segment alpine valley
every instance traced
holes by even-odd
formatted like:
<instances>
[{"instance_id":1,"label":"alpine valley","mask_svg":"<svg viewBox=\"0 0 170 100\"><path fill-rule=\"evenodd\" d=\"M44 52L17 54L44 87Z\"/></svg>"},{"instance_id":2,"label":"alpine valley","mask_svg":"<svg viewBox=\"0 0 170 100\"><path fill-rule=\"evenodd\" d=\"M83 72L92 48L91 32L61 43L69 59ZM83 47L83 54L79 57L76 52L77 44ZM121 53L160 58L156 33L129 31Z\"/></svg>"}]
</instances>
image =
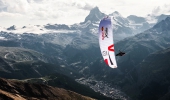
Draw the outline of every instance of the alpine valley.
<instances>
[{"instance_id":1,"label":"alpine valley","mask_svg":"<svg viewBox=\"0 0 170 100\"><path fill-rule=\"evenodd\" d=\"M38 89L42 88L42 91L47 91L30 98L46 98L39 95L46 93L51 87L50 86L62 88L67 90L60 90L69 98L69 93L75 94L75 100L92 100L92 98L99 100L166 100L170 99L170 95L169 91L170 81L169 71L170 63L170 15L165 15L155 16L149 15L146 17L140 17L135 15L131 15L126 18L116 11L108 15L113 17L113 29L115 48L116 53L120 50L126 52L124 56L116 58L119 67L115 69L109 68L104 62L100 50L98 40L98 28L100 20L107 15L100 11L98 7L94 7L90 12L83 22L71 25L59 24L33 25L18 27L14 25L7 28L0 27L0 77L7 79L0 79L0 83L9 83L6 86L16 90L10 91L4 88L5 86L0 86L0 95L6 97L7 93L13 98L13 94L18 94L23 98L28 99L30 93L22 92L22 90L18 90L16 84L20 83L21 88L24 84L28 84L27 88L37 87ZM54 92L59 88L53 88ZM68 92L73 91L75 92Z\"/></svg>"}]
</instances>

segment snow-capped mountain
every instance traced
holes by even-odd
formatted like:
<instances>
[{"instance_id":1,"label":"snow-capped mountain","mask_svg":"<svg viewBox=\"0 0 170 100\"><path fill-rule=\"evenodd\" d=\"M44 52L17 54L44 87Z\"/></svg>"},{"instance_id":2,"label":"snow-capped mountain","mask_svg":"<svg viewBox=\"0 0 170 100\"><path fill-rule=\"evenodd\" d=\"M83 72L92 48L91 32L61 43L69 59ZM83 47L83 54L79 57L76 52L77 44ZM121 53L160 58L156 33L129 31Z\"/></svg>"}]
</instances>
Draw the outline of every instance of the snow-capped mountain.
<instances>
[{"instance_id":1,"label":"snow-capped mountain","mask_svg":"<svg viewBox=\"0 0 170 100\"><path fill-rule=\"evenodd\" d=\"M89 13L89 15L85 18L84 22L82 22L78 24L69 25L61 24L56 24L38 25L31 25L20 27L18 27L14 25L8 28L6 28L0 27L0 31L11 33L21 34L25 33L40 34L38 35L53 33L51 34L50 34L53 39L49 41L52 41L54 43L64 46L68 45L72 40L73 42L74 38L81 37L83 35L87 34L91 36L96 38L98 33L98 28L100 20L107 15L100 11L98 7L94 7ZM142 17L134 16L136 15L131 15L126 18L122 16L119 12L116 11L108 15L114 18L113 19L112 21L113 23L114 43L115 42L119 41L127 37L129 37L146 30L150 28L158 21L158 22L163 19L167 17L169 15L163 15L155 17L151 16L147 16L146 18ZM62 40L64 39L61 37L67 37L67 39ZM153 24L153 21L152 23L149 21L154 20L155 20ZM68 33L66 34L61 34L63 33ZM60 42L61 40L62 42L62 43ZM68 39L68 43L67 41Z\"/></svg>"},{"instance_id":2,"label":"snow-capped mountain","mask_svg":"<svg viewBox=\"0 0 170 100\"><path fill-rule=\"evenodd\" d=\"M105 16L98 8L99 7L94 7L96 8L92 9L88 16L86 17L84 22L78 24L70 25L58 24L36 25L24 26L20 28L13 26L10 29L12 30L6 29L1 27L0 38L0 45L2 46L13 47L20 47L30 49L53 56L55 58L63 60L67 60L69 62L63 62L67 65L71 65L72 67L72 63L77 63L75 64L80 68L77 70L82 72L85 71L84 66L88 64L88 67L92 65L93 65L91 61L92 60L97 60L99 56L96 57L96 55L100 55L98 40L97 33L98 35L98 26L101 18ZM145 46L148 48L150 47L155 50L154 48L163 48L165 47L161 43L169 45L167 44L168 36L160 33L164 30L167 32L169 26L166 26L168 22L168 18L164 21L162 21L149 30L148 30L144 32L145 34L136 35L136 36L132 38L128 38L123 41L119 42L118 45L115 45L117 50L119 49L128 51L132 49L133 46L140 44L141 47ZM130 16L127 18L123 18L118 12L114 12L109 15L113 16L113 27L114 39L115 41L119 41L126 37L135 35L137 33L133 33L137 30L134 28L132 28L132 23L134 23L133 27L137 27L137 25L138 24L148 23L149 24L147 28L145 26L142 30L149 28L151 24L147 21L149 20L146 18L139 17L132 15L134 16ZM33 29L43 32L43 34L35 34L33 30L30 29ZM153 48L150 44L154 41L160 43L160 44L155 44L152 46L157 45ZM120 60L119 59L118 57L118 61L122 62L123 60L124 59ZM23 34L13 34L16 33L19 32ZM140 28L140 25L138 27L140 30L143 26L141 27ZM144 57L144 55L140 55L138 56ZM84 63L78 63L76 62L81 62L80 61ZM147 54L151 52L147 51ZM139 61L143 59L142 57ZM126 58L125 60L129 58L124 57ZM149 44L147 43L149 40ZM162 38L160 37L165 36ZM91 56L90 58L88 57Z\"/></svg>"},{"instance_id":3,"label":"snow-capped mountain","mask_svg":"<svg viewBox=\"0 0 170 100\"><path fill-rule=\"evenodd\" d=\"M154 16L156 20L157 18L157 23L167 18L168 17L170 17L170 15L161 14L160 16Z\"/></svg>"},{"instance_id":4,"label":"snow-capped mountain","mask_svg":"<svg viewBox=\"0 0 170 100\"><path fill-rule=\"evenodd\" d=\"M0 46L13 47L20 47L37 51L56 59L61 67L65 68L69 68L80 74L88 80L90 78L93 80L98 79L103 80L111 84L113 84L106 88L111 89L112 92L110 93L110 90L100 88L98 85L102 83L97 83L99 81L94 81L96 82L94 89L99 91L103 93L109 93L108 95L111 97L114 96L115 88L111 87L114 85L119 86L124 89L131 83L136 80L136 71L133 71L134 67L142 61L145 57L151 53L169 46L170 41L169 40L169 18L165 18L167 19L158 23L156 22L164 18L160 16L155 17L151 16L143 17L139 17L134 15L127 18L122 17L118 12L114 12L109 16L113 16L113 29L114 37L115 47L115 51L122 50L126 52L126 56L122 58L117 57L118 66L121 66L117 69L113 70L106 66L101 56L99 47L98 42L98 27L100 20L106 15L101 12L96 6L89 14L85 19L85 21L78 24L69 25L61 24L34 25L20 27L14 26L7 28L0 27L1 30L0 35ZM76 75L71 75L76 79ZM134 37L128 38L130 36ZM157 24L154 26L152 25Z\"/></svg>"},{"instance_id":5,"label":"snow-capped mountain","mask_svg":"<svg viewBox=\"0 0 170 100\"><path fill-rule=\"evenodd\" d=\"M142 17L140 17L133 15L131 15L126 18L131 21L133 21L130 23L138 23L136 24L140 23L139 24L147 21L146 20L146 19Z\"/></svg>"},{"instance_id":6,"label":"snow-capped mountain","mask_svg":"<svg viewBox=\"0 0 170 100\"><path fill-rule=\"evenodd\" d=\"M42 25L26 26L19 28L15 26L15 30L4 30L6 29L1 27L1 29L3 29L0 33L0 45L2 46L13 47L20 47L30 49L53 56L58 59L65 60L67 60L66 65L71 65L72 67L72 63L76 63L76 65L80 67L79 68L81 72L85 71L84 66L88 64L88 67L92 65L91 60L95 61L99 56L96 57L96 55L100 55L98 40L97 33L98 35L98 25L101 17L105 16L105 14L101 13L98 7L94 7L86 18L84 22L78 24L70 25L70 26L62 24L58 24L50 25L52 24ZM152 47L151 51L147 51L147 54L154 50L158 48L164 48L164 44L165 44L169 45L166 43L168 39L168 35L166 36L165 34L161 34L164 30L168 33L168 30L167 32L169 26L166 26L168 22L168 17L166 20L162 21L149 30L148 30L144 32L146 34L139 34L132 38L128 38L123 41L121 41L120 40L126 37L130 36L135 35L134 31L132 27L131 22L138 24L142 23L142 24L147 22L148 20L145 18L134 16L135 15L127 17L129 18L123 18L118 12L114 12L111 14L113 17L113 23L114 31L113 29L114 36L114 40L115 40L120 41L116 46L115 44L117 50L115 51L122 50L127 50L129 53L133 46L138 45L138 42L142 47L144 46L148 48ZM32 31L28 32L23 32L23 34L15 34L13 33L19 31L23 30L27 30L30 29L36 29L40 31L46 31L42 34L36 34ZM154 41L159 43L161 44L153 44L154 48L150 44ZM125 60L121 59L120 61L118 57L118 61L122 62ZM144 57L144 55L138 55L141 57ZM80 61L85 63L78 63L76 62L81 62ZM93 18L95 18L95 22L94 20ZM144 58L141 58L139 61L142 59ZM89 17L92 16L94 17ZM88 57L91 56L90 58ZM129 59L125 57L127 59Z\"/></svg>"},{"instance_id":7,"label":"snow-capped mountain","mask_svg":"<svg viewBox=\"0 0 170 100\"><path fill-rule=\"evenodd\" d=\"M154 25L149 23L148 23L146 18L140 17L133 15L128 16L127 18L129 21L129 23L128 23L131 28L132 28L135 33L139 33L144 31L152 27Z\"/></svg>"},{"instance_id":8,"label":"snow-capped mountain","mask_svg":"<svg viewBox=\"0 0 170 100\"><path fill-rule=\"evenodd\" d=\"M128 20L128 19L123 17L119 12L116 11L108 15L111 16L112 16L114 20L115 20L121 24L122 25L128 26L129 21Z\"/></svg>"},{"instance_id":9,"label":"snow-capped mountain","mask_svg":"<svg viewBox=\"0 0 170 100\"><path fill-rule=\"evenodd\" d=\"M92 22L96 22L102 20L100 19L106 15L100 11L98 7L96 7L92 9L87 17L86 17L84 22L91 21Z\"/></svg>"}]
</instances>

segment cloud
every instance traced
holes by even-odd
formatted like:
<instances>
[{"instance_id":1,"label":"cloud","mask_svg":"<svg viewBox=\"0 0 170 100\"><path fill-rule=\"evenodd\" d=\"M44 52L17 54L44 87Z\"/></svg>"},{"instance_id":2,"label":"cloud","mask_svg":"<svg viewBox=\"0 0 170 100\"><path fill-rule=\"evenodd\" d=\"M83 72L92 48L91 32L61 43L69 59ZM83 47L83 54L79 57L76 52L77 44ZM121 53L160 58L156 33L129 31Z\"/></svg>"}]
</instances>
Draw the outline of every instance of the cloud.
<instances>
[{"instance_id":1,"label":"cloud","mask_svg":"<svg viewBox=\"0 0 170 100\"><path fill-rule=\"evenodd\" d=\"M170 14L170 4L166 4L162 6L158 6L153 9L151 15L158 16L156 15L166 14L168 14L166 15Z\"/></svg>"},{"instance_id":2,"label":"cloud","mask_svg":"<svg viewBox=\"0 0 170 100\"><path fill-rule=\"evenodd\" d=\"M5 11L6 11L6 7L3 1L0 1L0 12Z\"/></svg>"},{"instance_id":3,"label":"cloud","mask_svg":"<svg viewBox=\"0 0 170 100\"><path fill-rule=\"evenodd\" d=\"M36 3L40 3L44 1L45 0L34 0Z\"/></svg>"},{"instance_id":4,"label":"cloud","mask_svg":"<svg viewBox=\"0 0 170 100\"><path fill-rule=\"evenodd\" d=\"M159 14L161 11L161 9L159 5L158 7L154 8L152 12L152 15L159 15Z\"/></svg>"},{"instance_id":5,"label":"cloud","mask_svg":"<svg viewBox=\"0 0 170 100\"><path fill-rule=\"evenodd\" d=\"M94 8L93 7L92 5L86 2L81 2L78 0L70 0L68 3L68 0L0 0L0 20L1 22L3 18L7 20L2 22L6 23L10 23L7 19L7 18L10 20L18 20L18 23L23 23L27 21L29 21L26 23L38 24L43 22L40 21L45 21L42 23L63 23L70 24L77 23L84 20L85 16L87 16L88 13L90 9ZM0 23L1 26L4 23ZM6 15L6 18L5 17ZM75 20L76 19L78 20Z\"/></svg>"},{"instance_id":6,"label":"cloud","mask_svg":"<svg viewBox=\"0 0 170 100\"><path fill-rule=\"evenodd\" d=\"M80 9L87 10L89 11L90 10L95 7L94 5L86 2L82 3L78 2L74 2L73 1L72 6L74 6Z\"/></svg>"},{"instance_id":7,"label":"cloud","mask_svg":"<svg viewBox=\"0 0 170 100\"><path fill-rule=\"evenodd\" d=\"M23 13L27 11L27 9L28 5L26 0L11 0L13 1L9 0L0 0L0 3L1 7L4 7L0 9L3 10L1 9L6 9L4 11L11 13Z\"/></svg>"},{"instance_id":8,"label":"cloud","mask_svg":"<svg viewBox=\"0 0 170 100\"><path fill-rule=\"evenodd\" d=\"M14 22L18 22L15 24L27 24L29 23L34 24L55 23L60 23L71 24L78 23L82 21L84 21L85 17L89 14L89 12L93 7L98 6L101 11L107 14L117 11L121 13L121 15L125 17L131 14L142 16L146 15L149 13L157 14L169 12L170 8L169 10L170 5L164 5L169 3L168 2L167 0L143 0L139 2L138 1L130 0L106 0L102 1L96 0L86 0L82 1L78 0L31 0L0 0L0 26L6 24L10 24L12 23L10 21ZM165 6L167 7L162 7Z\"/></svg>"},{"instance_id":9,"label":"cloud","mask_svg":"<svg viewBox=\"0 0 170 100\"><path fill-rule=\"evenodd\" d=\"M94 6L86 3L84 7L82 8L86 10L92 10L90 9L94 8Z\"/></svg>"}]
</instances>

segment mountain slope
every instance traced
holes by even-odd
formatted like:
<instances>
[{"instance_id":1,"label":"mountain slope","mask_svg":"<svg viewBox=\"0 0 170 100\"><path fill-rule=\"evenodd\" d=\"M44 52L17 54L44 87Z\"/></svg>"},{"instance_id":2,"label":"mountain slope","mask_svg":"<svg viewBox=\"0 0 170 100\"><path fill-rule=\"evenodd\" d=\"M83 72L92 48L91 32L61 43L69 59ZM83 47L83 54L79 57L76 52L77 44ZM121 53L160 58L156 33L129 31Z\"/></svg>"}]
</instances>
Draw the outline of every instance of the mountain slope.
<instances>
[{"instance_id":1,"label":"mountain slope","mask_svg":"<svg viewBox=\"0 0 170 100\"><path fill-rule=\"evenodd\" d=\"M96 72L96 75L100 73L100 76L104 77L106 74L107 71L107 76L114 76L109 78L114 79L112 78L117 76L112 74L120 73L123 74L128 73L136 66L146 57L151 53L164 49L170 46L170 39L169 41L170 36L169 31L170 23L169 18L167 18L156 25L152 28L131 38L127 38L115 44L115 51L117 54L118 50L120 50L126 52L126 53L127 54L122 57L116 57L116 59L118 63L118 68L113 70L107 67L103 62L102 56L101 56L100 52L97 52L97 50L100 51L100 48L95 47L96 52L95 53L97 60L94 60L91 64L89 60L89 70L85 70L83 71L88 72L88 76L89 74L94 75ZM161 29L162 25L165 25L164 29L166 26L167 28L161 31L158 31ZM97 69L98 71L95 70ZM101 68L103 69L100 69Z\"/></svg>"},{"instance_id":2,"label":"mountain slope","mask_svg":"<svg viewBox=\"0 0 170 100\"><path fill-rule=\"evenodd\" d=\"M139 100L152 100L150 99L159 100L157 99L164 100L168 100L169 98L168 96L169 92L169 88L168 90L170 83L170 73L169 75L170 67L170 48L167 49L163 50L162 50L155 53L151 54L145 59L144 60L139 66L140 70L139 71L139 77L138 84L140 92L139 98L141 99Z\"/></svg>"},{"instance_id":3,"label":"mountain slope","mask_svg":"<svg viewBox=\"0 0 170 100\"><path fill-rule=\"evenodd\" d=\"M71 77L79 77L79 75L82 76L70 68L62 67L58 61L58 59L54 59L53 57L47 56L43 54L36 51L30 50L31 49L26 49L15 47L0 47L0 64L1 62L0 69L0 76L6 78L12 78L21 79L37 77L42 77L49 74L56 73L56 72L63 73ZM71 73L73 74L70 74Z\"/></svg>"},{"instance_id":4,"label":"mountain slope","mask_svg":"<svg viewBox=\"0 0 170 100\"><path fill-rule=\"evenodd\" d=\"M70 68L61 67L57 62L57 60L50 58L50 57L35 51L28 49L13 47L0 47L0 76L5 78L14 79L22 79L33 82L37 82L41 84L47 84L51 86L56 86L61 88L68 89L75 92L99 99L110 99L100 94L93 91L93 90L86 86L82 85L78 83L73 79L71 78L74 78L82 76L82 75L75 71ZM55 60L55 64L50 64L54 62ZM80 88L74 88L78 86Z\"/></svg>"},{"instance_id":5,"label":"mountain slope","mask_svg":"<svg viewBox=\"0 0 170 100\"><path fill-rule=\"evenodd\" d=\"M31 83L41 83L51 86L56 87L63 88L67 90L70 90L75 92L86 96L91 97L98 100L113 100L112 98L106 97L102 94L98 92L96 92L87 86L84 85L77 82L71 78L62 74L58 73L53 74L49 75L48 75L44 77L37 78L25 79L21 81L25 81Z\"/></svg>"},{"instance_id":6,"label":"mountain slope","mask_svg":"<svg viewBox=\"0 0 170 100\"><path fill-rule=\"evenodd\" d=\"M113 82L113 84L117 84L121 87L123 91L134 98L137 98L131 95L138 94L139 91L135 91L131 92L131 90L136 90L136 84L138 81L140 77L138 74L139 67L138 66L148 55L159 50L162 50L168 47L170 47L170 39L169 41L170 35L169 33L170 21L168 16L166 19L162 21L157 24L152 28L146 31L135 36L121 41L115 45L116 50L118 50L120 48L127 53L126 54L124 57L117 57L118 66L119 68L117 69L123 73L117 75L114 79L117 79L117 81ZM114 76L111 74L107 76ZM167 62L163 62L166 64L167 64ZM151 65L153 64L151 63L150 63ZM147 70L146 68L145 72ZM149 87L146 88L149 89ZM144 100L146 100L145 98Z\"/></svg>"},{"instance_id":7,"label":"mountain slope","mask_svg":"<svg viewBox=\"0 0 170 100\"><path fill-rule=\"evenodd\" d=\"M115 44L115 52L117 53L118 49L127 53L124 56L120 57L116 57L117 62L118 64L118 68L116 69L112 69L107 66L106 65L103 60L102 56L101 56L100 52L95 52L94 55L95 53L97 59L92 61L86 61L87 63L85 68L83 69L79 69L81 70L79 71L88 77L92 77L99 80L105 81L109 83L114 87L117 86L121 87L121 90L126 93L130 96L131 96L136 92L129 92L134 89L135 91L136 84L139 78L138 73L139 67L137 67L148 55L159 50L162 50L168 47L170 47L170 36L169 31L170 23L169 18L166 18L166 19L162 21L157 24L152 28L133 37L125 39ZM95 48L96 50L97 51L97 49L100 50L100 48ZM80 66L83 64L76 64ZM131 87L133 84L133 88ZM163 30L162 28L163 26Z\"/></svg>"},{"instance_id":8,"label":"mountain slope","mask_svg":"<svg viewBox=\"0 0 170 100\"><path fill-rule=\"evenodd\" d=\"M35 51L28 49L13 47L0 47L0 57L1 57L7 60L12 60L16 62L32 61L32 60L36 61L39 60L45 62L50 62L50 58L44 55L43 54L36 51Z\"/></svg>"},{"instance_id":9,"label":"mountain slope","mask_svg":"<svg viewBox=\"0 0 170 100\"><path fill-rule=\"evenodd\" d=\"M135 36L131 38L128 38L122 41L121 41L115 45L116 50L117 49L121 49L126 52L126 55L120 59L119 60L119 56L117 59L118 61L118 65L121 67L127 68L127 65L124 65L126 63L127 64L129 63L127 62L131 62L131 66L134 66L138 64L147 56L151 53L152 53L159 50L164 49L170 46L170 39L169 41L170 36L169 32L170 22L169 17L155 25L154 27L146 31ZM125 62L124 63L120 63L123 62Z\"/></svg>"},{"instance_id":10,"label":"mountain slope","mask_svg":"<svg viewBox=\"0 0 170 100\"><path fill-rule=\"evenodd\" d=\"M0 99L4 100L2 99L8 100L6 99L13 100L24 100L28 99L35 100L39 99L43 100L47 99L54 100L66 100L70 99L75 100L95 100L89 97L84 96L71 91L66 90L61 88L53 87L41 84L34 84L22 82L12 80L8 80L0 78L0 85L1 83L0 90Z\"/></svg>"}]
</instances>

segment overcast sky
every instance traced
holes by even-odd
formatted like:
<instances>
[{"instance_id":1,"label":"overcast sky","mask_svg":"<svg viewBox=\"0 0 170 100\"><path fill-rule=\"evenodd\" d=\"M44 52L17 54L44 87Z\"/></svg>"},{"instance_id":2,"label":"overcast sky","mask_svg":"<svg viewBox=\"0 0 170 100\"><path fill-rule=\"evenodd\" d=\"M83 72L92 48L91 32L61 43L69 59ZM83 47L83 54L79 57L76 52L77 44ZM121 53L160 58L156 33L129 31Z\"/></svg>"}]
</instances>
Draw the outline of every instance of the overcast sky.
<instances>
[{"instance_id":1,"label":"overcast sky","mask_svg":"<svg viewBox=\"0 0 170 100\"><path fill-rule=\"evenodd\" d=\"M13 25L22 26L30 24L33 25L40 25L50 23L52 24L57 23L72 24L82 22L89 13L89 12L93 7L98 6L100 10L101 11L107 14L117 11L124 17L128 17L126 16L131 15L145 16L148 14L158 15L161 14L170 14L170 4L169 0L0 0L0 26L7 27Z\"/></svg>"}]
</instances>

